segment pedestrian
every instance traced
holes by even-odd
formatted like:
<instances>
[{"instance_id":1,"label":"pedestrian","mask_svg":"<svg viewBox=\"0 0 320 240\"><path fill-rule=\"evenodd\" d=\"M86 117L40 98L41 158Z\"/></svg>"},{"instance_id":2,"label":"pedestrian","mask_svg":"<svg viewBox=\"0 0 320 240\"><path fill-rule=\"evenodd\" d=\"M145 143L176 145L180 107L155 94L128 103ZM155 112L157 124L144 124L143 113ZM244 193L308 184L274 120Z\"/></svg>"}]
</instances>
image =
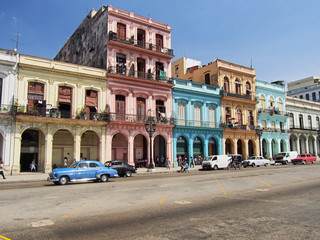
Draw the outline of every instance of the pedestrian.
<instances>
[{"instance_id":1,"label":"pedestrian","mask_svg":"<svg viewBox=\"0 0 320 240\"><path fill-rule=\"evenodd\" d=\"M164 156L162 154L160 159L161 163L161 167L164 167L165 165L164 160Z\"/></svg>"},{"instance_id":2,"label":"pedestrian","mask_svg":"<svg viewBox=\"0 0 320 240\"><path fill-rule=\"evenodd\" d=\"M4 166L4 162L0 159L0 175L2 175L3 179L6 179L4 172L4 171L8 171L7 170Z\"/></svg>"},{"instance_id":3,"label":"pedestrian","mask_svg":"<svg viewBox=\"0 0 320 240\"><path fill-rule=\"evenodd\" d=\"M36 171L36 166L35 159L33 159L30 165L30 169L31 173L33 170Z\"/></svg>"},{"instance_id":4,"label":"pedestrian","mask_svg":"<svg viewBox=\"0 0 320 240\"><path fill-rule=\"evenodd\" d=\"M167 160L167 169L170 169L170 161L168 157L167 158L166 162Z\"/></svg>"},{"instance_id":5,"label":"pedestrian","mask_svg":"<svg viewBox=\"0 0 320 240\"><path fill-rule=\"evenodd\" d=\"M190 163L190 167L193 167L194 169L195 165L195 161L193 157L191 157Z\"/></svg>"},{"instance_id":6,"label":"pedestrian","mask_svg":"<svg viewBox=\"0 0 320 240\"><path fill-rule=\"evenodd\" d=\"M67 157L64 157L64 160L63 167L66 168L68 167L68 161Z\"/></svg>"}]
</instances>

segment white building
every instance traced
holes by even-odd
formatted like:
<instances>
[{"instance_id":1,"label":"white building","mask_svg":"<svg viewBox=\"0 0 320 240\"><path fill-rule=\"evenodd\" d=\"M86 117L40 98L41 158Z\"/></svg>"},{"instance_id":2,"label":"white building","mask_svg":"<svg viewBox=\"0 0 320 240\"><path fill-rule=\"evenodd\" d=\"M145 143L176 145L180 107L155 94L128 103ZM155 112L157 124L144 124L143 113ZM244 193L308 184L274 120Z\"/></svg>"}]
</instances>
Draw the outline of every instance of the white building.
<instances>
[{"instance_id":1,"label":"white building","mask_svg":"<svg viewBox=\"0 0 320 240\"><path fill-rule=\"evenodd\" d=\"M286 97L286 109L289 115L288 123L290 146L291 151L296 151L299 153L310 153L313 155L317 155L320 153L319 136L320 124L319 120L320 114L320 103L291 97Z\"/></svg>"},{"instance_id":2,"label":"white building","mask_svg":"<svg viewBox=\"0 0 320 240\"><path fill-rule=\"evenodd\" d=\"M288 83L288 87L287 96L295 97L296 98L308 100L316 102L320 102L320 85L319 83L320 77L311 76L311 77L306 78L294 81Z\"/></svg>"},{"instance_id":3,"label":"white building","mask_svg":"<svg viewBox=\"0 0 320 240\"><path fill-rule=\"evenodd\" d=\"M17 79L17 66L18 56L17 52L9 50L4 49L0 49L0 154L5 166L10 169L13 161L12 157L13 147L13 133L14 129L13 120L13 106L15 99Z\"/></svg>"}]
</instances>

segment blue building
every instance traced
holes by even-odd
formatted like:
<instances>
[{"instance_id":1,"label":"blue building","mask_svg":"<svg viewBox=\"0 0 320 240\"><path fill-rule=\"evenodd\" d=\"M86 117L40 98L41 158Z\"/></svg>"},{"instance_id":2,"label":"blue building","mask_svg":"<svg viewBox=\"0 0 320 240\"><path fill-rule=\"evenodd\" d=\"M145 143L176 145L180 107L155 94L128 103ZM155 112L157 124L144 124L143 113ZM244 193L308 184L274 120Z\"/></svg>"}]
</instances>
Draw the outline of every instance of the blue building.
<instances>
[{"instance_id":1,"label":"blue building","mask_svg":"<svg viewBox=\"0 0 320 240\"><path fill-rule=\"evenodd\" d=\"M287 124L288 114L286 113L285 94L285 86L282 81L269 82L258 80L256 80L256 89L257 99L260 103L257 105L258 111L258 125L262 130L262 134L260 140L261 155L265 157L270 158L274 157L278 152L289 151L289 137L288 133Z\"/></svg>"},{"instance_id":2,"label":"blue building","mask_svg":"<svg viewBox=\"0 0 320 240\"><path fill-rule=\"evenodd\" d=\"M221 128L221 114L220 89L219 87L178 79L174 79L173 96L173 117L175 121L175 126L173 129L173 145L174 167L178 164L177 160L180 156L189 160L192 157L203 157L216 154L223 154L222 135L223 137L223 128Z\"/></svg>"}]
</instances>

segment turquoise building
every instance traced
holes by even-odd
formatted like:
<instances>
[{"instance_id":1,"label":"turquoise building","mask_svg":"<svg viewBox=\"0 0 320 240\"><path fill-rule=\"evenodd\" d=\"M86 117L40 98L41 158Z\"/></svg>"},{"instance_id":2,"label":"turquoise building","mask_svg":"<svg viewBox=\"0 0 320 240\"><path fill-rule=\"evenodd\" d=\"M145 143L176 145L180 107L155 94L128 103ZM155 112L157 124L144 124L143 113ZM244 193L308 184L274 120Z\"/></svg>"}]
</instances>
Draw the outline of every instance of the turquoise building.
<instances>
[{"instance_id":1,"label":"turquoise building","mask_svg":"<svg viewBox=\"0 0 320 240\"><path fill-rule=\"evenodd\" d=\"M260 80L256 80L256 95L259 102L257 106L258 114L258 125L262 130L262 134L260 138L260 149L261 155L267 158L273 158L276 153L280 152L289 151L289 140L287 125L288 114L286 113L285 94L285 86L283 81L268 82Z\"/></svg>"},{"instance_id":2,"label":"turquoise building","mask_svg":"<svg viewBox=\"0 0 320 240\"><path fill-rule=\"evenodd\" d=\"M177 159L180 157L189 159L192 157L203 157L216 154L223 154L222 138L224 129L220 127L221 125L221 116L220 87L209 85L178 79L173 79L173 115L175 126L173 129L173 146L174 166L178 165Z\"/></svg>"}]
</instances>

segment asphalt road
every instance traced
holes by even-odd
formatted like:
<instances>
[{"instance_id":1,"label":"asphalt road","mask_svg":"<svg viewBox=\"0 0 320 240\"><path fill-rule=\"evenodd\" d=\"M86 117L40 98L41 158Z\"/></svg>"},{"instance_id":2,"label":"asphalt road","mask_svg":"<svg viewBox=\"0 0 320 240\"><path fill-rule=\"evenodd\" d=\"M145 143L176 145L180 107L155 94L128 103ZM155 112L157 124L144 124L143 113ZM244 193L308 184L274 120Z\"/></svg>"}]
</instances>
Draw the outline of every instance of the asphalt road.
<instances>
[{"instance_id":1,"label":"asphalt road","mask_svg":"<svg viewBox=\"0 0 320 240\"><path fill-rule=\"evenodd\" d=\"M1 188L0 193L0 223L0 236L10 239L166 239L320 239L320 190L319 165L304 165L302 166L282 166L254 168L249 168L242 170L203 171L186 173L173 173L136 176L129 178L113 179L107 183L93 183L71 184L64 186L57 186L43 182L32 183L26 186L22 184L7 184L5 189Z\"/></svg>"}]
</instances>

